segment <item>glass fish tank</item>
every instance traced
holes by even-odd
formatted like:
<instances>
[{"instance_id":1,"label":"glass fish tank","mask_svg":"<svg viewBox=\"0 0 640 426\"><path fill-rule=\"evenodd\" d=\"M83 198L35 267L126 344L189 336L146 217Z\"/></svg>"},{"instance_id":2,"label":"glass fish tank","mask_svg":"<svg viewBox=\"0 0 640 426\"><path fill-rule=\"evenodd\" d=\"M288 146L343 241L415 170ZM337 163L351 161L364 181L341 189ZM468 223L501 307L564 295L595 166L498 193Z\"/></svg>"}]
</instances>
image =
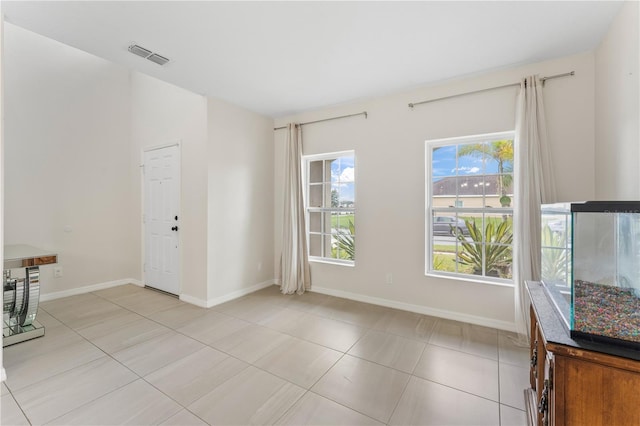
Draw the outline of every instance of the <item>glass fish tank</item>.
<instances>
[{"instance_id":1,"label":"glass fish tank","mask_svg":"<svg viewBox=\"0 0 640 426\"><path fill-rule=\"evenodd\" d=\"M571 250L572 236L571 203L556 203L554 204L545 204L541 206L541 280L548 295L557 310L561 315L568 330L570 326L571 306Z\"/></svg>"},{"instance_id":2,"label":"glass fish tank","mask_svg":"<svg viewBox=\"0 0 640 426\"><path fill-rule=\"evenodd\" d=\"M572 338L590 340L625 345L640 349L640 201L622 201L571 203L572 229L571 264L571 319L570 330Z\"/></svg>"}]
</instances>

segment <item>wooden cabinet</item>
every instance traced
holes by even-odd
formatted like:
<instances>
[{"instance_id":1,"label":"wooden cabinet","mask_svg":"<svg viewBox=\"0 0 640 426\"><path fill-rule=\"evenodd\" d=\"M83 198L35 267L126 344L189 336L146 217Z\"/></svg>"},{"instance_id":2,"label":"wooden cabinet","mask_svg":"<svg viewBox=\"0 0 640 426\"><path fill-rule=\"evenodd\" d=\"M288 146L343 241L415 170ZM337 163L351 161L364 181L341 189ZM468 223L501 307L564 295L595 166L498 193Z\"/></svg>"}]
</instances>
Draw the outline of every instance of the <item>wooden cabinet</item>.
<instances>
[{"instance_id":1,"label":"wooden cabinet","mask_svg":"<svg viewBox=\"0 0 640 426\"><path fill-rule=\"evenodd\" d=\"M527 283L531 300L531 356L530 389L524 390L529 425L545 426L549 425L608 426L640 425L640 355L637 351L590 342L580 342L570 339L569 334L538 283Z\"/></svg>"},{"instance_id":2,"label":"wooden cabinet","mask_svg":"<svg viewBox=\"0 0 640 426\"><path fill-rule=\"evenodd\" d=\"M531 361L530 378L531 389L525 391L526 407L530 425L546 425L553 424L551 421L551 412L555 410L554 403L551 402L551 398L556 396L552 387L554 376L554 362L553 353L549 352L541 330L532 307L531 310L531 333L530 356Z\"/></svg>"}]
</instances>

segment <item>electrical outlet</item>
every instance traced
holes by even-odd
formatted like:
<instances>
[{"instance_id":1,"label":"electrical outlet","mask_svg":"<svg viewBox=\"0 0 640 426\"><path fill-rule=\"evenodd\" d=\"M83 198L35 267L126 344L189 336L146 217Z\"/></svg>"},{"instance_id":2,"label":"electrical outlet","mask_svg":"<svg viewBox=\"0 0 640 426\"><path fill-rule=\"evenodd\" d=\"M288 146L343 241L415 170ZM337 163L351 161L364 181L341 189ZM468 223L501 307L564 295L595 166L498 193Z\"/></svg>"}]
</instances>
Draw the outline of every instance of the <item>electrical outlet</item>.
<instances>
[{"instance_id":1,"label":"electrical outlet","mask_svg":"<svg viewBox=\"0 0 640 426\"><path fill-rule=\"evenodd\" d=\"M391 273L387 273L385 279L386 284L389 285L393 284L393 274Z\"/></svg>"},{"instance_id":2,"label":"electrical outlet","mask_svg":"<svg viewBox=\"0 0 640 426\"><path fill-rule=\"evenodd\" d=\"M56 278L59 278L63 276L63 270L62 266L54 266L53 270L55 279Z\"/></svg>"}]
</instances>

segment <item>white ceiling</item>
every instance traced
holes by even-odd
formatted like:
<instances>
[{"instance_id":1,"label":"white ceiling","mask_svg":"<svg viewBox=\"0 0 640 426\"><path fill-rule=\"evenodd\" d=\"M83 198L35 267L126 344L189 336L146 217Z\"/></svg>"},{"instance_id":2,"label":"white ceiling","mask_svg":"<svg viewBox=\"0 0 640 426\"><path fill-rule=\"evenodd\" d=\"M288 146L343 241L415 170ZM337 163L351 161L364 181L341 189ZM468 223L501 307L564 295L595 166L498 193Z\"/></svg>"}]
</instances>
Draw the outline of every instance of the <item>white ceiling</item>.
<instances>
[{"instance_id":1,"label":"white ceiling","mask_svg":"<svg viewBox=\"0 0 640 426\"><path fill-rule=\"evenodd\" d=\"M419 2L221 2L149 1L105 2L83 1L59 2L3 1L3 11L7 21L59 41L198 93L222 99L269 116L276 117L338 103L390 93L459 76L565 56L594 49L601 40L621 6L620 2L603 1ZM126 48L134 42L171 59L170 63L162 67L129 53Z\"/></svg>"}]
</instances>

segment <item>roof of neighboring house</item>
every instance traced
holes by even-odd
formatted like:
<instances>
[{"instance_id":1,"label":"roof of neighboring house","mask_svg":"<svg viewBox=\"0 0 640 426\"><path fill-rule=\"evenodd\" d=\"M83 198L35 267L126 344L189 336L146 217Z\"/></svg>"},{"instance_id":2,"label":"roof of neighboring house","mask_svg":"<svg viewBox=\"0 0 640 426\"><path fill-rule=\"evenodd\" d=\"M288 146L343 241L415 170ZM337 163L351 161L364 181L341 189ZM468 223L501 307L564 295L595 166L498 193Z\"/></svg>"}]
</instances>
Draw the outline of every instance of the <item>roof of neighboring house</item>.
<instances>
[{"instance_id":1,"label":"roof of neighboring house","mask_svg":"<svg viewBox=\"0 0 640 426\"><path fill-rule=\"evenodd\" d=\"M464 196L499 195L498 182L499 175L475 175L469 176L445 177L433 183L432 196ZM510 184L506 189L506 194L512 194L513 190Z\"/></svg>"}]
</instances>

